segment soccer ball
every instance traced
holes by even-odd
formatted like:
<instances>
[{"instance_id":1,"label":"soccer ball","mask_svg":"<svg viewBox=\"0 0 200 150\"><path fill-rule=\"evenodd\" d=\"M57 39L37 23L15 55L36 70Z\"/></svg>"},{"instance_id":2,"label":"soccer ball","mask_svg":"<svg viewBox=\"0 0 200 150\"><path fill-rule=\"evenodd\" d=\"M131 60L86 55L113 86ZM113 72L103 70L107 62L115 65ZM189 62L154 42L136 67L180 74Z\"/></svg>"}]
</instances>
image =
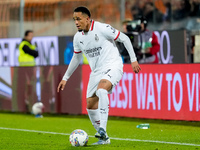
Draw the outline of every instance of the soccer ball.
<instances>
[{"instance_id":1,"label":"soccer ball","mask_svg":"<svg viewBox=\"0 0 200 150\"><path fill-rule=\"evenodd\" d=\"M43 112L44 106L42 102L36 102L32 107L32 113L35 115L41 115Z\"/></svg>"},{"instance_id":2,"label":"soccer ball","mask_svg":"<svg viewBox=\"0 0 200 150\"><path fill-rule=\"evenodd\" d=\"M73 131L70 135L69 140L72 146L86 146L88 142L89 137L88 136L88 135L85 131L80 129L77 129Z\"/></svg>"}]
</instances>

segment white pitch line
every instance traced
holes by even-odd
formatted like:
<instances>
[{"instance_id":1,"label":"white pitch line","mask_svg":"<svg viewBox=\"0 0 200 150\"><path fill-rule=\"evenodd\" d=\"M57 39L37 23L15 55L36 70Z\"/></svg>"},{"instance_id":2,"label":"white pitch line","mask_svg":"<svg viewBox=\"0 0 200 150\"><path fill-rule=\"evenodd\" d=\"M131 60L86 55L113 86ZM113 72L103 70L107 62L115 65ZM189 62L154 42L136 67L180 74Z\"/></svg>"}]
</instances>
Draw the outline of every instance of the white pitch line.
<instances>
[{"instance_id":1,"label":"white pitch line","mask_svg":"<svg viewBox=\"0 0 200 150\"><path fill-rule=\"evenodd\" d=\"M135 139L125 138L115 138L111 137L109 138L115 140L128 141L132 141L141 142L156 143L166 144L177 145L193 146L198 146L199 148L200 144L187 143L171 142L162 141L146 140ZM65 133L52 132L44 131L32 130L24 129L10 128L0 127L1 130L10 130L19 131L30 132L41 133L48 134L63 135L69 135L71 134ZM95 137L93 136L88 136L91 137Z\"/></svg>"}]
</instances>

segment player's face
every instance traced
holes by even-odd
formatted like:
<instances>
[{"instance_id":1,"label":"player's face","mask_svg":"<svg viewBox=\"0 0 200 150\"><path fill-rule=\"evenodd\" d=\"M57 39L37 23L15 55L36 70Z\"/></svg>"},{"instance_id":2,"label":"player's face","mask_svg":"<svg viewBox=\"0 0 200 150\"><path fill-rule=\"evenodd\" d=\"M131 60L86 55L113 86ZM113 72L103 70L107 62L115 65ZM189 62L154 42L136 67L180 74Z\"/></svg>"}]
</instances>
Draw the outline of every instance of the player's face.
<instances>
[{"instance_id":1,"label":"player's face","mask_svg":"<svg viewBox=\"0 0 200 150\"><path fill-rule=\"evenodd\" d=\"M73 19L77 28L78 28L78 31L87 31L85 32L89 31L90 25L90 18L86 15L81 12L74 12L73 17Z\"/></svg>"}]
</instances>

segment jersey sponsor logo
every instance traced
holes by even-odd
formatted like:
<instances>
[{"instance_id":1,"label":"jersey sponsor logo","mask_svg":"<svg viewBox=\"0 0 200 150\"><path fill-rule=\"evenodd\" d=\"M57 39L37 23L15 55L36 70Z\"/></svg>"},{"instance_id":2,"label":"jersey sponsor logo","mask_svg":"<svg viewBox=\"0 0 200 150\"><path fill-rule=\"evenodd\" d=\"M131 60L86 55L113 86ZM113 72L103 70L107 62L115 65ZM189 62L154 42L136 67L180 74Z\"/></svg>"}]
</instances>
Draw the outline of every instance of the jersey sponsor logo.
<instances>
[{"instance_id":1,"label":"jersey sponsor logo","mask_svg":"<svg viewBox=\"0 0 200 150\"><path fill-rule=\"evenodd\" d=\"M100 55L100 51L102 50L102 47L96 47L91 49L85 50L84 49L85 53L86 54L90 57L95 57Z\"/></svg>"}]
</instances>

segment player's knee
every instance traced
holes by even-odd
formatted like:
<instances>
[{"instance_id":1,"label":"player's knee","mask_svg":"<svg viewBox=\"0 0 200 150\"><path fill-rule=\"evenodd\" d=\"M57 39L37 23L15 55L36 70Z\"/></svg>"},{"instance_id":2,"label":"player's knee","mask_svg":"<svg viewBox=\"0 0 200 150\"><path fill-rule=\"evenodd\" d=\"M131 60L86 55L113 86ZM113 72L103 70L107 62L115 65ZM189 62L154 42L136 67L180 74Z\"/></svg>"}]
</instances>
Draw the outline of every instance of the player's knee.
<instances>
[{"instance_id":1,"label":"player's knee","mask_svg":"<svg viewBox=\"0 0 200 150\"><path fill-rule=\"evenodd\" d=\"M112 84L109 80L104 79L100 80L100 81L98 85L97 89L104 89L108 91L111 90L112 86Z\"/></svg>"}]
</instances>

